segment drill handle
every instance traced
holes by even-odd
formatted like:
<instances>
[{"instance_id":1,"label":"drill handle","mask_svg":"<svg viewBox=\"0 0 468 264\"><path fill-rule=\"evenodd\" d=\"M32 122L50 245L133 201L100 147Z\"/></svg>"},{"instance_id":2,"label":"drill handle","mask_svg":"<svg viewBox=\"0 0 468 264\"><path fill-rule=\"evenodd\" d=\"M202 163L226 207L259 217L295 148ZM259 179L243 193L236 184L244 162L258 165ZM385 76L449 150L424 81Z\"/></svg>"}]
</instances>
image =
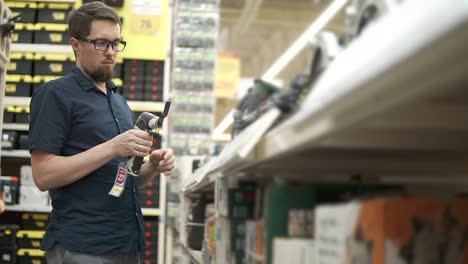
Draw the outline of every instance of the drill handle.
<instances>
[{"instance_id":1,"label":"drill handle","mask_svg":"<svg viewBox=\"0 0 468 264\"><path fill-rule=\"evenodd\" d=\"M141 157L131 156L127 161L126 165L128 173L133 176L138 176L141 170L141 167L143 163L143 157Z\"/></svg>"}]
</instances>

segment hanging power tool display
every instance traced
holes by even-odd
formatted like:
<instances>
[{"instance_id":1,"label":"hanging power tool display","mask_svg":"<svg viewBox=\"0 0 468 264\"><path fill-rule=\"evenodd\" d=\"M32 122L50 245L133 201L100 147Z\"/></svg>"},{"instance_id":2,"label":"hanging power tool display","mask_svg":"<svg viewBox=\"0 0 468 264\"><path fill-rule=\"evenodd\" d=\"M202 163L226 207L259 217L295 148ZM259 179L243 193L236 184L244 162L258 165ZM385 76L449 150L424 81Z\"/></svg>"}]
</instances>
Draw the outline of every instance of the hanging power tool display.
<instances>
[{"instance_id":1,"label":"hanging power tool display","mask_svg":"<svg viewBox=\"0 0 468 264\"><path fill-rule=\"evenodd\" d=\"M232 131L232 138L233 138L255 121L270 108L275 107L281 110L282 116L277 122L276 125L300 107L301 98L312 89L320 76L348 45L362 33L366 27L370 25L380 17L388 13L399 4L402 0L353 0L346 10L345 29L339 38L335 33L327 31L320 32L310 40L310 46L313 50L313 54L309 70L306 74L299 74L294 77L290 84L289 89L281 89L265 81L258 79L254 80L254 85L249 89L247 93L239 102L237 106L234 110L233 117L234 121Z\"/></svg>"},{"instance_id":2,"label":"hanging power tool display","mask_svg":"<svg viewBox=\"0 0 468 264\"><path fill-rule=\"evenodd\" d=\"M349 6L345 10L346 14L345 19L345 29L343 33L340 38L340 42L343 46L347 46L354 39L361 35L365 29L379 18L386 14L390 12L400 4L403 0L353 0Z\"/></svg>"}]
</instances>

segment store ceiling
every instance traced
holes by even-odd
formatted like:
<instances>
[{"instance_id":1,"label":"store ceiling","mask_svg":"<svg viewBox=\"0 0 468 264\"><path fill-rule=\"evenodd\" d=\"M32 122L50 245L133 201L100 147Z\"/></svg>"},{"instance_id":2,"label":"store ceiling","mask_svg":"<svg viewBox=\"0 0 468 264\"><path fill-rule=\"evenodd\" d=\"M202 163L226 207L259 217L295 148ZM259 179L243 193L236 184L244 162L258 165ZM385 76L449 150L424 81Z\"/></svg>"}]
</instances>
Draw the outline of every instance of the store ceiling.
<instances>
[{"instance_id":1,"label":"store ceiling","mask_svg":"<svg viewBox=\"0 0 468 264\"><path fill-rule=\"evenodd\" d=\"M221 0L221 18L219 47L221 51L238 51L241 59L241 77L261 77L273 63L305 30L323 11L332 1L327 0ZM292 77L308 68L312 54L312 48L306 48L276 77L288 83ZM343 11L328 24L326 28L335 32L342 32L344 21Z\"/></svg>"}]
</instances>

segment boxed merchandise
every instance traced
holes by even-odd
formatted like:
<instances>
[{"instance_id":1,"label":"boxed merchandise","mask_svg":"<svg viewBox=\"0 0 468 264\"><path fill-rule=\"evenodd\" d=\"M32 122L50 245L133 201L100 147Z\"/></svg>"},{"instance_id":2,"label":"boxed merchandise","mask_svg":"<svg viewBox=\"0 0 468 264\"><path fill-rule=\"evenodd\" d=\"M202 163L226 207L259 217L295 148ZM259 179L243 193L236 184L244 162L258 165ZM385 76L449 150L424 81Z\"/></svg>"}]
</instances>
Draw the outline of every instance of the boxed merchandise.
<instances>
[{"instance_id":1,"label":"boxed merchandise","mask_svg":"<svg viewBox=\"0 0 468 264\"><path fill-rule=\"evenodd\" d=\"M0 263L5 264L17 264L16 251L17 249L16 234L18 231L18 226L14 225L0 225Z\"/></svg>"},{"instance_id":2,"label":"boxed merchandise","mask_svg":"<svg viewBox=\"0 0 468 264\"><path fill-rule=\"evenodd\" d=\"M11 36L13 44L14 43L25 43L29 44L34 42L33 41L35 26L34 24L27 24L17 23L16 22L14 31L13 31Z\"/></svg>"},{"instance_id":3,"label":"boxed merchandise","mask_svg":"<svg viewBox=\"0 0 468 264\"><path fill-rule=\"evenodd\" d=\"M16 107L12 105L4 105L4 111L3 122L6 123L14 123L15 121L15 113Z\"/></svg>"},{"instance_id":4,"label":"boxed merchandise","mask_svg":"<svg viewBox=\"0 0 468 264\"><path fill-rule=\"evenodd\" d=\"M58 76L65 75L71 72L72 68L75 63L75 59L73 55L57 54L45 54L37 53L34 57L34 71L36 75L53 75Z\"/></svg>"},{"instance_id":5,"label":"boxed merchandise","mask_svg":"<svg viewBox=\"0 0 468 264\"><path fill-rule=\"evenodd\" d=\"M17 147L18 149L27 150L29 149L29 135L27 133L23 132L21 133L19 133L18 141L18 145Z\"/></svg>"},{"instance_id":6,"label":"boxed merchandise","mask_svg":"<svg viewBox=\"0 0 468 264\"><path fill-rule=\"evenodd\" d=\"M468 199L434 199L410 197L394 197L365 200L336 205L319 206L316 210L316 263L384 264L437 263L464 264L468 262Z\"/></svg>"},{"instance_id":7,"label":"boxed merchandise","mask_svg":"<svg viewBox=\"0 0 468 264\"><path fill-rule=\"evenodd\" d=\"M18 226L14 225L0 225L0 248L17 248L16 235L18 231Z\"/></svg>"},{"instance_id":8,"label":"boxed merchandise","mask_svg":"<svg viewBox=\"0 0 468 264\"><path fill-rule=\"evenodd\" d=\"M42 243L42 239L45 233L45 231L37 231L25 230L21 230L16 234L18 246L20 248L36 249L40 249L41 243Z\"/></svg>"},{"instance_id":9,"label":"boxed merchandise","mask_svg":"<svg viewBox=\"0 0 468 264\"><path fill-rule=\"evenodd\" d=\"M32 90L32 94L44 83L49 81L52 80L59 78L59 76L51 76L38 75L34 76L32 81L33 83Z\"/></svg>"},{"instance_id":10,"label":"boxed merchandise","mask_svg":"<svg viewBox=\"0 0 468 264\"><path fill-rule=\"evenodd\" d=\"M12 52L10 55L10 61L7 66L7 77L12 74L27 75L32 75L32 73L33 53L29 53L31 52L26 53Z\"/></svg>"},{"instance_id":11,"label":"boxed merchandise","mask_svg":"<svg viewBox=\"0 0 468 264\"><path fill-rule=\"evenodd\" d=\"M21 217L22 223L21 225L23 229L28 230L38 230L40 231L45 230L49 222L49 214L43 213L22 213Z\"/></svg>"},{"instance_id":12,"label":"boxed merchandise","mask_svg":"<svg viewBox=\"0 0 468 264\"><path fill-rule=\"evenodd\" d=\"M10 205L19 203L18 202L19 182L19 178L15 176L0 176L0 181L1 191L4 203Z\"/></svg>"},{"instance_id":13,"label":"boxed merchandise","mask_svg":"<svg viewBox=\"0 0 468 264\"><path fill-rule=\"evenodd\" d=\"M73 7L71 4L67 3L39 3L38 6L38 15L37 22L40 23L55 23L66 24L67 22L66 20L69 12L71 11Z\"/></svg>"},{"instance_id":14,"label":"boxed merchandise","mask_svg":"<svg viewBox=\"0 0 468 264\"><path fill-rule=\"evenodd\" d=\"M37 249L20 249L17 251L18 259L18 264L32 264L30 263L39 264L47 264L46 260L45 251L44 251Z\"/></svg>"},{"instance_id":15,"label":"boxed merchandise","mask_svg":"<svg viewBox=\"0 0 468 264\"><path fill-rule=\"evenodd\" d=\"M15 111L15 117L16 123L29 124L29 116L30 110L29 106L16 106Z\"/></svg>"},{"instance_id":16,"label":"boxed merchandise","mask_svg":"<svg viewBox=\"0 0 468 264\"><path fill-rule=\"evenodd\" d=\"M37 5L37 3L31 2L24 2L8 1L7 4L10 9L12 12L12 16L14 17L18 15L20 15L20 17L18 21L20 23L36 23Z\"/></svg>"},{"instance_id":17,"label":"boxed merchandise","mask_svg":"<svg viewBox=\"0 0 468 264\"><path fill-rule=\"evenodd\" d=\"M23 75L7 74L6 78L5 95L6 96L11 96L30 97L32 94L32 76L28 75ZM29 71L33 71L30 68Z\"/></svg>"},{"instance_id":18,"label":"boxed merchandise","mask_svg":"<svg viewBox=\"0 0 468 264\"><path fill-rule=\"evenodd\" d=\"M41 24L39 23L34 25L34 43L45 44L60 44L64 45L69 44L69 36L68 29L66 24Z\"/></svg>"},{"instance_id":19,"label":"boxed merchandise","mask_svg":"<svg viewBox=\"0 0 468 264\"><path fill-rule=\"evenodd\" d=\"M18 143L18 136L19 138L18 132L14 131L9 131L5 130L2 134L2 138L1 145L2 149L6 150L10 150L17 149Z\"/></svg>"},{"instance_id":20,"label":"boxed merchandise","mask_svg":"<svg viewBox=\"0 0 468 264\"><path fill-rule=\"evenodd\" d=\"M278 237L273 239L273 264L309 264L314 263L314 239L296 238L288 238Z\"/></svg>"}]
</instances>

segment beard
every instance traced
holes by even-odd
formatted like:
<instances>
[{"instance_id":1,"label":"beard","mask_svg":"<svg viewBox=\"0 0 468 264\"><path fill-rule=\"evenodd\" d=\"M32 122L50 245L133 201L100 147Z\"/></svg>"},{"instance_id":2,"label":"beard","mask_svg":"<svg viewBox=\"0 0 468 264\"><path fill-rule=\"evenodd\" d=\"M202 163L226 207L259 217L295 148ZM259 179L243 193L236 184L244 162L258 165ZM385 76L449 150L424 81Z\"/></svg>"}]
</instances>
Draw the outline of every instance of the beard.
<instances>
[{"instance_id":1,"label":"beard","mask_svg":"<svg viewBox=\"0 0 468 264\"><path fill-rule=\"evenodd\" d=\"M112 79L114 75L114 69L113 66L110 70L103 68L98 68L92 71L85 69L84 70L87 74L89 76L96 82L106 82Z\"/></svg>"}]
</instances>

